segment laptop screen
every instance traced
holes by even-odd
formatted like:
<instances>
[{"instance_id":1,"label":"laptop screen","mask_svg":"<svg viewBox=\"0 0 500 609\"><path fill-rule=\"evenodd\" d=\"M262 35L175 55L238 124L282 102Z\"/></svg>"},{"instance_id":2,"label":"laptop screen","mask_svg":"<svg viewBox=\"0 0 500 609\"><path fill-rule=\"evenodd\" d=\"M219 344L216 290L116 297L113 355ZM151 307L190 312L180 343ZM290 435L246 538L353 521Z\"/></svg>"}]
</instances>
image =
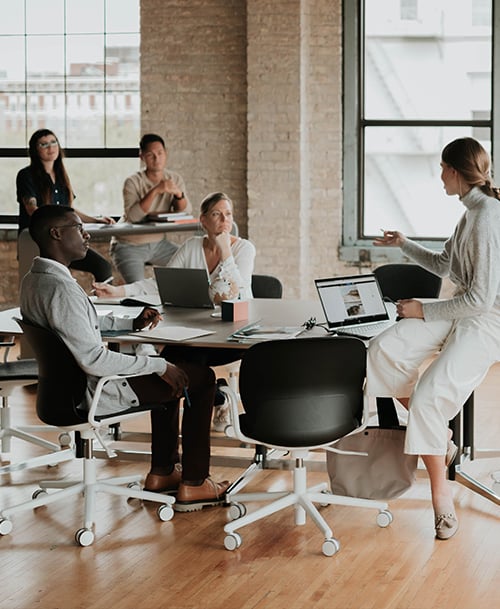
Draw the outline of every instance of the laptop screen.
<instances>
[{"instance_id":1,"label":"laptop screen","mask_svg":"<svg viewBox=\"0 0 500 609\"><path fill-rule=\"evenodd\" d=\"M316 279L315 283L327 322L330 328L355 325L388 320L389 316L377 281L373 274L369 274L325 279Z\"/></svg>"},{"instance_id":2,"label":"laptop screen","mask_svg":"<svg viewBox=\"0 0 500 609\"><path fill-rule=\"evenodd\" d=\"M161 301L163 305L182 307L203 308L215 308L211 300L209 294L209 277L206 269L179 268L170 267L153 267Z\"/></svg>"}]
</instances>

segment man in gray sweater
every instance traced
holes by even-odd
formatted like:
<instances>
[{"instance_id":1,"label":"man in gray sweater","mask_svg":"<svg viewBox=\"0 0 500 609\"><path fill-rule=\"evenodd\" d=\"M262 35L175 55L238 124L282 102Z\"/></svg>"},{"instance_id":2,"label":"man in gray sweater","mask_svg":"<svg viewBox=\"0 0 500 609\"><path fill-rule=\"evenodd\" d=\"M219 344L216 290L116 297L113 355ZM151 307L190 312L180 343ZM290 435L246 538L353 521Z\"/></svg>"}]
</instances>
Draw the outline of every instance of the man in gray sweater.
<instances>
[{"instance_id":1,"label":"man in gray sweater","mask_svg":"<svg viewBox=\"0 0 500 609\"><path fill-rule=\"evenodd\" d=\"M210 442L210 427L215 388L215 378L212 370L205 366L180 362L176 365L160 357L129 355L108 350L101 339L101 330L136 330L157 324L160 318L158 310L146 308L133 320L115 318L111 315L99 317L92 303L70 273L69 264L84 257L88 249L90 237L73 209L63 206L42 206L31 216L30 233L40 249L40 257L35 258L30 272L23 278L20 295L21 312L24 318L37 325L55 331L62 339L88 377L87 393L83 407L89 404L99 377L112 374L142 374L137 377L107 383L101 397L98 414L108 414L133 408L141 409L143 404L159 404L151 410L152 434L152 458L151 469L146 478L145 489L155 491L178 491L177 500L173 507L178 511L193 511L208 505L222 505L229 482L216 483L209 478ZM191 404L184 409L182 424L182 466L178 450L179 424L179 400L187 386Z\"/></svg>"}]
</instances>

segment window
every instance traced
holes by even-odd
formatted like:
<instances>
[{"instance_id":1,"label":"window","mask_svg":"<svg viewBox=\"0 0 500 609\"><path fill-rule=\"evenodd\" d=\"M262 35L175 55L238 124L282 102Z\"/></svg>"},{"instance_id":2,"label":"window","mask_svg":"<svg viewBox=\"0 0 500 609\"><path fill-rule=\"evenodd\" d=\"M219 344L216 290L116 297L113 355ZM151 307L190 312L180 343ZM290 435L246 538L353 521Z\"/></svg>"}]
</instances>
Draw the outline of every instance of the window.
<instances>
[{"instance_id":1,"label":"window","mask_svg":"<svg viewBox=\"0 0 500 609\"><path fill-rule=\"evenodd\" d=\"M495 87L492 77L492 61L494 45L493 9L500 0L468 0L398 1L358 0L354 2L346 0L344 4L344 185L344 227L342 257L347 260L374 259L389 254L371 247L372 238L384 228L395 228L431 247L437 247L448 237L463 209L444 194L440 178L440 152L446 143L458 137L471 136L478 138L492 154L496 135L493 128Z\"/></svg>"},{"instance_id":2,"label":"window","mask_svg":"<svg viewBox=\"0 0 500 609\"><path fill-rule=\"evenodd\" d=\"M0 126L2 133L0 181L1 213L15 216L18 212L15 190L15 177L19 169L29 163L26 149L31 133L40 128L52 129L59 139L67 157L65 162L76 196L75 206L89 214L120 214L122 209L121 191L124 178L138 168L137 147L140 135L140 113L139 0L16 0L0 0L2 23L0 38L0 55L3 59L0 71Z\"/></svg>"}]
</instances>

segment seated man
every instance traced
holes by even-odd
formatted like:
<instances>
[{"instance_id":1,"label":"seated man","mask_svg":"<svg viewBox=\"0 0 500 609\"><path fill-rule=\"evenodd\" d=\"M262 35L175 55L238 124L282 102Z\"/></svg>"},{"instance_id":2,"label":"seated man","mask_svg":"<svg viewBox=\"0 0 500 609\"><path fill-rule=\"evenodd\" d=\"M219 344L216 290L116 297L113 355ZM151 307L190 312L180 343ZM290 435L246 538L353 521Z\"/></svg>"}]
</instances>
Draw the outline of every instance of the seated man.
<instances>
[{"instance_id":1,"label":"seated man","mask_svg":"<svg viewBox=\"0 0 500 609\"><path fill-rule=\"evenodd\" d=\"M95 308L71 275L68 266L72 261L81 259L86 255L90 239L74 210L65 206L45 206L37 209L31 217L30 234L40 249L40 257L35 257L31 270L24 278L21 286L20 305L23 317L35 324L55 331L63 340L81 367L88 375L88 400L90 400L99 377L104 375L142 373L138 377L109 382L104 389L97 414L103 415L153 404L159 405L151 410L152 434L152 456L151 469L146 478L145 489L155 491L179 491L173 508L178 511L192 511L208 505L222 505L229 482L216 483L209 478L210 440L210 425L215 388L214 375L210 368L192 362L175 365L160 357L132 356L107 350L101 339L100 331L125 328L138 330L147 326L155 326L160 318L158 311L146 307L135 320L121 320L108 316L98 318ZM178 446L179 426L179 400L187 386L191 405L184 408L182 423L182 468L179 462Z\"/></svg>"},{"instance_id":2,"label":"seated man","mask_svg":"<svg viewBox=\"0 0 500 609\"><path fill-rule=\"evenodd\" d=\"M166 169L167 159L167 152L164 141L158 134L145 134L140 140L140 158L146 167L126 179L123 188L124 212L120 222L138 223L144 221L149 214L172 212L191 212L191 205L185 193L184 179L178 174ZM114 263L127 284L144 278L144 264L148 263L165 266L177 249L177 245L166 239L166 234L137 234L113 237L110 250Z\"/></svg>"}]
</instances>

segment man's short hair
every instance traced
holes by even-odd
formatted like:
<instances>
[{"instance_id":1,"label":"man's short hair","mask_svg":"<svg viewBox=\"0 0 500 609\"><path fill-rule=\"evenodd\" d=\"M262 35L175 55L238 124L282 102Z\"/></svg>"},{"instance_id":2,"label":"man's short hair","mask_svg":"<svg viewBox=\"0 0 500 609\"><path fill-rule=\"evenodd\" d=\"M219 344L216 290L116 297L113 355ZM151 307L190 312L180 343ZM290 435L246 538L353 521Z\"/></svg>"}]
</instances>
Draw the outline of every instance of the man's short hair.
<instances>
[{"instance_id":1,"label":"man's short hair","mask_svg":"<svg viewBox=\"0 0 500 609\"><path fill-rule=\"evenodd\" d=\"M31 216L29 226L29 232L32 239L40 246L43 242L44 238L48 238L50 228L54 225L54 221L64 217L70 213L75 213L72 207L60 205L44 205L37 208Z\"/></svg>"},{"instance_id":2,"label":"man's short hair","mask_svg":"<svg viewBox=\"0 0 500 609\"><path fill-rule=\"evenodd\" d=\"M166 145L162 137L156 134L149 133L144 135L143 135L140 141L139 145L141 152L144 152L148 145L154 142L160 142L165 149Z\"/></svg>"}]
</instances>

